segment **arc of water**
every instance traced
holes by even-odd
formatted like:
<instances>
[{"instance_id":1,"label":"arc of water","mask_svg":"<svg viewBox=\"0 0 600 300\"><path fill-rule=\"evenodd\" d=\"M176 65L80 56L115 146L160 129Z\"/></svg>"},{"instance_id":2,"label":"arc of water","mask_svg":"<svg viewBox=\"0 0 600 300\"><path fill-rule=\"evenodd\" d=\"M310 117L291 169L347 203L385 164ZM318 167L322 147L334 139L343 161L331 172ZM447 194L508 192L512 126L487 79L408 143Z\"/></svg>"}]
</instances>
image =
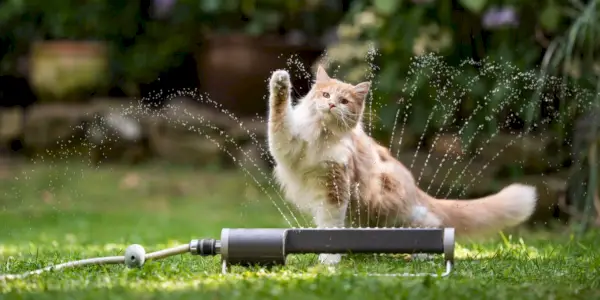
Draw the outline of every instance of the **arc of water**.
<instances>
[{"instance_id":1,"label":"arc of water","mask_svg":"<svg viewBox=\"0 0 600 300\"><path fill-rule=\"evenodd\" d=\"M242 154L244 158L248 160L258 169L260 173L268 182L289 212L290 212L295 222L302 227L299 221L287 203L283 198L279 192L274 186L271 178L260 169L252 157L249 156L247 152L240 148L230 136L216 126L211 124L202 117L198 117L193 115L188 111L184 109L184 113L193 119L198 121L212 130L219 131L221 135L225 135L225 142L228 142L235 146L238 151ZM218 146L220 150L224 151L242 170L247 175L257 184L259 188L269 199L290 226L293 226L281 209L262 185L242 164L242 162L238 162L233 154L208 135L198 128L190 127L187 121L177 121L178 125L188 126L188 130L192 131L196 131L201 134L204 133L206 138L213 143ZM215 102L208 98L200 96L193 90L182 89L174 92L179 96L191 97L202 102L212 104L217 110L238 123L242 129L248 133L253 143L264 154L264 150L256 138L255 134L250 132L237 117L228 111L222 108L222 105ZM174 123L173 118L168 118L156 112L156 117L161 117L169 123ZM170 107L173 109L177 109L177 107Z\"/></svg>"},{"instance_id":2,"label":"arc of water","mask_svg":"<svg viewBox=\"0 0 600 300\"><path fill-rule=\"evenodd\" d=\"M250 161L259 171L259 172L264 178L268 180L269 184L273 187L275 192L283 203L285 207L292 216L296 224L300 227L303 227L285 200L273 185L270 177L265 174L264 171L259 168L256 162L247 152L240 148L240 146L236 144L234 139L230 137L227 133L221 130L216 126L202 120L200 120L186 110L183 112L192 118L200 121L203 124L207 124L208 128L215 130L219 130L221 135L224 135L226 141L232 144L236 149L242 153L244 157ZM294 226L287 218L281 209L255 176L250 173L247 168L243 166L242 162L238 162L234 155L229 152L225 147L218 147L223 151L227 153L242 170L244 172L253 180L271 201L279 212L290 226ZM220 145L206 133L205 137L217 145ZM221 111L227 115L231 115L225 111ZM193 130L193 128L189 126L188 130ZM199 129L195 130L201 133Z\"/></svg>"},{"instance_id":3,"label":"arc of water","mask_svg":"<svg viewBox=\"0 0 600 300\"><path fill-rule=\"evenodd\" d=\"M514 139L510 141L508 145L506 145L489 161L480 169L478 173L474 175L472 180L468 184L462 191L460 194L463 196L466 190L483 171L488 167L490 163L494 160L506 149L513 144L516 139L521 137L529 133L533 129L530 127L524 132L520 134ZM468 168L473 161L474 161L475 157L472 157L468 164L463 168L463 170L457 179L453 184L446 197L450 194L455 185L462 177L464 173L464 169ZM525 107L534 108L538 105L540 99L536 99L533 103L523 106L519 109L519 113L524 113ZM498 134L500 129L498 127L487 140L483 144L483 146L478 150L480 151ZM519 75L531 79L533 74L527 73L520 73ZM533 80L532 82L536 82L538 84L544 84L546 81ZM542 123L547 122L547 120L543 120ZM507 123L511 120L508 120L504 123ZM514 90L511 95L515 94Z\"/></svg>"},{"instance_id":4,"label":"arc of water","mask_svg":"<svg viewBox=\"0 0 600 300\"><path fill-rule=\"evenodd\" d=\"M419 187L421 179L426 168L435 146L440 136L439 130L435 136L423 166L417 180L417 184ZM448 112L444 113L444 116L442 122L442 127L447 124L448 120L450 116L454 116L454 110L458 105L459 101L452 101L451 106ZM441 103L439 97L444 97L446 89L442 88L443 93L437 94L436 99L438 103ZM444 157L446 157L448 152L451 148L448 148ZM452 118L451 122L456 119ZM439 167L436 169L438 170L441 168ZM443 164L444 161L440 162ZM455 75L457 74L452 74Z\"/></svg>"},{"instance_id":5,"label":"arc of water","mask_svg":"<svg viewBox=\"0 0 600 300\"><path fill-rule=\"evenodd\" d=\"M435 59L431 60L431 58L436 58L430 54L419 57L410 57L411 63L409 68L408 75L415 75L416 77L412 84L405 82L405 84L401 90L405 94L408 89L408 99L413 99L417 89L417 83L421 78L426 65L421 65L422 61L429 62L435 61ZM436 103L436 105L429 116L423 133L421 136L413 157L413 160L411 164L410 169L413 167L420 149L425 132L439 103ZM396 130L398 119L402 105L400 105L397 109L392 128L392 134L389 147L390 152L393 150L394 136ZM404 133L408 119L408 113L405 113L403 118L400 135L399 146L396 153L396 158L398 158L400 154L401 148L400 146L402 142ZM412 103L408 102L405 108L409 110L412 106ZM390 215L386 215L385 223L388 224ZM397 210L395 218L397 220L399 216L400 212ZM402 97L398 104L402 104L405 100ZM379 218L378 223L379 225Z\"/></svg>"},{"instance_id":6,"label":"arc of water","mask_svg":"<svg viewBox=\"0 0 600 300\"><path fill-rule=\"evenodd\" d=\"M478 103L471 115L468 116L463 125L459 130L457 134L453 138L451 143L454 144L457 142L458 138L467 127L473 117L482 107L480 103ZM439 171L447 160L450 151L449 147L444 154L438 168L436 170L425 192L428 193L435 180ZM480 75L478 75L468 81L467 86L470 86L476 82L480 77ZM479 125L475 132L468 141L467 146L473 140L476 134L483 126ZM459 99L467 93L468 89L466 88L461 88L460 90L462 93L455 98ZM446 175L441 184L440 187L442 186L456 162L455 162ZM449 68L457 73L454 74L457 75L461 72L459 70L454 68ZM439 192L439 189L435 194L436 196ZM458 101L456 101L456 102L458 106Z\"/></svg>"},{"instance_id":7,"label":"arc of water","mask_svg":"<svg viewBox=\"0 0 600 300\"><path fill-rule=\"evenodd\" d=\"M470 159L466 165L463 168L456 179L453 182L445 196L447 198L450 194L458 182L466 175L473 175L466 171L475 160L478 157L475 155L470 158ZM486 145L488 145L500 132L500 127L497 127L491 135L483 144L478 150L477 148L477 153L480 153ZM498 108L502 108L511 101L502 101ZM468 140L469 145L473 141L476 134L472 134L474 135ZM482 126L476 129L476 133L482 129ZM452 167L447 173L447 176L452 171ZM486 100L489 95L486 95ZM480 175L482 170L481 169L479 173ZM444 185L440 185L440 189L441 187ZM511 99L512 97L507 98Z\"/></svg>"},{"instance_id":8,"label":"arc of water","mask_svg":"<svg viewBox=\"0 0 600 300\"><path fill-rule=\"evenodd\" d=\"M489 74L495 76L505 74L505 69L501 69L498 73L498 68L494 65L490 66L485 64L477 63L477 66L483 67L479 74L469 81L468 87L481 77ZM477 106L471 114L467 118L457 134L453 139L452 143L455 143L462 134L462 132L466 129L474 117L483 107L479 102ZM445 182L458 162L462 160L464 156L460 156L448 170L437 190L435 195L438 195ZM468 147L473 142L475 137L484 127L480 124L472 134L470 138L465 142L464 147ZM449 149L446 152L439 167L436 171L427 190L428 192L432 185L448 155ZM474 161L474 157L472 157L460 173L456 182L465 175L466 168ZM492 109L497 112L499 110L509 103L507 101L501 101L498 107ZM484 97L484 102L489 102L490 95L489 94ZM496 88L491 91L492 95L499 90ZM453 183L449 192L451 191L454 185ZM510 79L509 79L505 80L507 84ZM448 193L447 195L444 197L448 197Z\"/></svg>"},{"instance_id":9,"label":"arc of water","mask_svg":"<svg viewBox=\"0 0 600 300\"><path fill-rule=\"evenodd\" d=\"M509 147L513 145L517 139L522 138L527 135L532 131L533 131L534 127L530 126L523 132L519 133L515 139L513 139L492 157L492 159L481 168L469 182L461 191L460 195L464 195L468 189L475 181L487 167ZM538 106L540 101L541 101L541 97L530 104L522 107L519 112L523 113L525 107L532 108ZM547 125L552 121L551 118L546 118L540 121L541 125ZM566 113L569 115L575 112L572 111ZM542 141L546 140L546 138L541 138ZM550 77L549 82L553 82Z\"/></svg>"}]
</instances>

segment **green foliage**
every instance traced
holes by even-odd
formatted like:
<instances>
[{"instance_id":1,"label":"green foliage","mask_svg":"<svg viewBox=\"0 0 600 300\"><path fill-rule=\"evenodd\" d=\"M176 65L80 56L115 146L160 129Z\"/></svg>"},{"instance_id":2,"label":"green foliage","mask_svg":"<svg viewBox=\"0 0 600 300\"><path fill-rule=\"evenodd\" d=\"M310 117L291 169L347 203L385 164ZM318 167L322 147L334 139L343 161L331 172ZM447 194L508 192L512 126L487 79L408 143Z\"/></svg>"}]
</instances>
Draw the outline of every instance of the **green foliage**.
<instances>
[{"instance_id":1,"label":"green foliage","mask_svg":"<svg viewBox=\"0 0 600 300\"><path fill-rule=\"evenodd\" d=\"M542 25L543 29L549 32L555 32L558 28L560 24L561 18L562 17L560 8L553 0L549 0L540 15L540 24Z\"/></svg>"},{"instance_id":2,"label":"green foliage","mask_svg":"<svg viewBox=\"0 0 600 300\"><path fill-rule=\"evenodd\" d=\"M573 147L574 165L570 168L573 175L570 198L575 211L574 215L581 221L577 226L580 232L588 228L591 222L599 217L597 211L600 207L597 199L599 184L597 172L600 165L597 160L597 145L600 140L597 109L600 104L600 45L597 40L600 35L600 9L598 1L590 1L586 3L577 0L569 1L560 5L554 4L555 0L548 3L555 8L557 17L564 21L560 30L554 30L556 36L548 45L547 50L543 58L542 72L562 76L567 81L579 84L595 92L593 96L589 97L587 109L583 109L584 116L577 121L581 124L574 132L574 140L584 141ZM566 99L561 105L562 110L572 108L574 104L570 99Z\"/></svg>"},{"instance_id":3,"label":"green foliage","mask_svg":"<svg viewBox=\"0 0 600 300\"><path fill-rule=\"evenodd\" d=\"M506 92L494 92L491 97L490 91L500 89L509 90L523 87L524 83L516 81L503 82L500 77L480 78L481 65L464 66L466 60L497 62L502 69L497 72L514 73L539 70L539 65L544 66L538 76L563 75L576 79L573 83L585 86L585 77L581 68L599 69L595 57L589 54L598 44L592 39L600 28L594 20L597 16L590 11L597 1L591 1L587 9L571 10L564 6L574 1L551 0L535 1L511 1L505 4L499 1L465 0L453 5L451 1L403 1L395 2L368 0L357 0L339 31L341 38L339 43L330 47L329 54L349 80L359 80L366 76L364 57L367 51L364 45L371 44L379 51L376 59L378 84L374 96L389 106L396 107L398 99L420 99L415 103L404 102L403 111L410 111L410 126L417 132L423 132L423 122L436 103L422 98L435 94L428 80L432 76L415 76L415 57L431 52L441 55L449 66L463 66L460 72L451 78L455 83L448 83L449 94L465 94L462 99L440 98L444 101L462 100L459 117L468 117L479 104L491 109L499 105ZM546 91L529 91L507 109L519 109L533 101L539 101ZM527 115L519 117L530 124L539 123L543 117L540 111L528 110ZM474 117L477 123L490 128L503 121L496 118L503 114L497 114L491 121L483 115ZM390 128L392 120L390 110L382 110L380 116L384 126ZM553 47L545 44L545 40L564 45ZM569 14L576 16L572 23L564 21ZM595 89L596 80L592 78L587 86ZM456 92L465 87L468 81L470 85L466 92ZM514 12L515 21L511 20L510 12ZM574 25L579 29L577 33L573 32ZM504 12L498 12L497 8L505 8ZM585 58L585 62L580 60L581 55Z\"/></svg>"},{"instance_id":4,"label":"green foliage","mask_svg":"<svg viewBox=\"0 0 600 300\"><path fill-rule=\"evenodd\" d=\"M598 106L600 98L594 97L600 90L600 62L598 58L600 29L598 1L566 0L505 1L491 0L429 1L353 0L351 9L338 29L340 42L327 50L345 79L357 81L375 76L369 72L375 68L377 82L374 86L374 106L370 107L368 119L378 121L384 128L375 128L376 134L386 134L398 120L396 112L400 110L410 132L423 133L464 126L459 130L466 144L479 132L491 133L501 127L513 112L518 112L514 118L528 128L534 125L564 139L572 129L569 124L590 106ZM337 0L201 0L178 0L170 14L160 18L149 17L140 9L142 1L91 0L87 1L5 0L0 3L0 74L16 73L18 58L27 54L30 44L35 40L54 39L103 40L109 44L114 84L129 85L153 80L164 69L176 65L206 37L212 34L240 33L258 35L299 29L306 33L307 41L313 42L342 17ZM591 91L587 96L575 95L563 86L541 85L532 89L525 80L509 80L526 70L540 79L555 76L565 83L574 84ZM489 25L489 17L495 8L513 9L517 20L504 25ZM446 65L458 67L439 74L438 61L423 65L415 56L423 57L428 52L438 53ZM589 202L590 193L576 197ZM375 56L370 52L373 45L379 51ZM489 61L500 62L493 69ZM457 112L447 119L448 110ZM464 119L472 117L472 122L464 123Z\"/></svg>"},{"instance_id":5,"label":"green foliage","mask_svg":"<svg viewBox=\"0 0 600 300\"><path fill-rule=\"evenodd\" d=\"M378 12L384 15L390 16L393 12L394 13L399 4L401 4L401 1L387 0L374 0L374 6Z\"/></svg>"},{"instance_id":6,"label":"green foliage","mask_svg":"<svg viewBox=\"0 0 600 300\"><path fill-rule=\"evenodd\" d=\"M482 28L480 13L486 1L460 1L468 10L458 10L447 1L437 1L427 4L416 4L406 1L394 7L394 11L381 12L381 5L376 1L356 1L354 9L340 30L341 40L339 44L356 44L373 43L378 52L377 63L379 68L377 89L375 97L380 98L386 103L392 103L400 99L412 98L434 94L429 88L428 76L416 76L411 72L414 67L414 56L432 52L442 55L449 65L457 66L467 59L502 59L518 67L526 67L534 64L539 57L535 50L536 46L531 39L531 31L507 27L490 32ZM497 86L499 82L480 80L472 86L463 100L463 108L468 112L476 107L490 90ZM403 105L411 105L411 128L417 132L422 132L425 119L436 103L423 99L413 104L407 102ZM344 58L338 58L338 45L334 45L330 51L334 59L345 67L345 72L355 80L364 75L353 70L366 69L359 59L349 61ZM466 68L452 79L457 84L449 84L449 88L457 88L463 83L476 76L478 68ZM381 116L384 125L390 128L391 117ZM363 19L372 19L371 24L365 25ZM522 40L515 48L513 40ZM452 101L458 99L446 99Z\"/></svg>"},{"instance_id":7,"label":"green foliage","mask_svg":"<svg viewBox=\"0 0 600 300\"><path fill-rule=\"evenodd\" d=\"M486 5L487 1L488 0L460 0L459 2L462 6L466 8L472 12L478 14L482 12Z\"/></svg>"},{"instance_id":8,"label":"green foliage","mask_svg":"<svg viewBox=\"0 0 600 300\"><path fill-rule=\"evenodd\" d=\"M140 9L140 1L105 1L101 0L85 1L70 0L55 2L38 0L28 1L27 5L21 5L19 0L12 0L4 3L0 10L6 12L0 15L0 31L9 48L4 50L5 54L1 62L2 73L15 73L17 57L27 55L31 42L38 40L98 40L105 41L109 44L111 62L113 66L113 75L114 79L126 77L128 81L143 82L154 79L159 71L167 66L177 63L181 53L190 47L194 40L189 22L177 23L143 19ZM171 34L178 31L188 35L187 39L179 35Z\"/></svg>"},{"instance_id":9,"label":"green foliage","mask_svg":"<svg viewBox=\"0 0 600 300\"><path fill-rule=\"evenodd\" d=\"M281 29L301 29L308 34L310 40L334 24L341 16L340 11L327 5L324 0L283 1L267 0L226 0L222 1L206 0L200 1L184 0L174 1L174 7L166 14L160 17L151 7L149 16L144 10L142 0L122 1L93 0L89 1L68 0L55 2L40 0L10 0L0 3L0 51L3 55L0 61L0 73L16 73L18 58L27 54L31 43L37 40L68 39L73 40L100 40L108 42L111 53L111 58L114 84L141 83L155 79L160 71L179 64L185 54L195 51L198 44L202 42L203 38L212 33L246 33L255 35L276 33Z\"/></svg>"}]
</instances>

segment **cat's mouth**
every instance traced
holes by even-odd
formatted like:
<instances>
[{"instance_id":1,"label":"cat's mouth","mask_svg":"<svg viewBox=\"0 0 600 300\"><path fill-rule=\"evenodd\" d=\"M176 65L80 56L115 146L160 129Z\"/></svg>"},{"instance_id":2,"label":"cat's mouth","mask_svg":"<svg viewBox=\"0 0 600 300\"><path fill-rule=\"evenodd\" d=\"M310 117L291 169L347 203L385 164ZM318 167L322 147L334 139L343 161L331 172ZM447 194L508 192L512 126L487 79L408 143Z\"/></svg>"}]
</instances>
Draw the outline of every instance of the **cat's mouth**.
<instances>
[{"instance_id":1,"label":"cat's mouth","mask_svg":"<svg viewBox=\"0 0 600 300\"><path fill-rule=\"evenodd\" d=\"M342 118L339 114L341 112L333 110L332 110L328 110L322 114L322 118L325 124L329 127L339 127L341 122Z\"/></svg>"},{"instance_id":2,"label":"cat's mouth","mask_svg":"<svg viewBox=\"0 0 600 300\"><path fill-rule=\"evenodd\" d=\"M324 118L331 119L336 117L336 109L335 107L331 108L329 107L325 107L321 109L321 114Z\"/></svg>"},{"instance_id":3,"label":"cat's mouth","mask_svg":"<svg viewBox=\"0 0 600 300\"><path fill-rule=\"evenodd\" d=\"M330 115L335 114L338 109L336 106L332 106L329 105L325 106L320 106L319 108L320 112L324 115Z\"/></svg>"},{"instance_id":4,"label":"cat's mouth","mask_svg":"<svg viewBox=\"0 0 600 300\"><path fill-rule=\"evenodd\" d=\"M338 122L337 121L340 117L340 113L339 108L334 106L332 108L328 105L325 105L317 107L318 112L317 112L324 123L330 125L331 125Z\"/></svg>"}]
</instances>

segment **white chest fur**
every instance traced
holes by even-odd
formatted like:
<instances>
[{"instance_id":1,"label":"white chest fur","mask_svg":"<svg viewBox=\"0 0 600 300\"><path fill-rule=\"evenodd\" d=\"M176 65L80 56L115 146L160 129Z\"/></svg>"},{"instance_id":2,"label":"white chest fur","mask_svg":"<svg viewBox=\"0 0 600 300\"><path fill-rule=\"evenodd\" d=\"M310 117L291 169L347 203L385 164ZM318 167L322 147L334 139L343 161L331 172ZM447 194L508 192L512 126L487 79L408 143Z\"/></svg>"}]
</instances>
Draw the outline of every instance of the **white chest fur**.
<instances>
[{"instance_id":1,"label":"white chest fur","mask_svg":"<svg viewBox=\"0 0 600 300\"><path fill-rule=\"evenodd\" d=\"M344 141L335 145L310 144L304 141L302 146L290 144L290 148L296 146L297 148L280 157L275 168L275 174L277 179L284 189L286 198L298 206L301 210L310 210L315 206L316 202L324 201L327 191L323 180L326 176L328 171L326 163L333 162L346 165L350 159L352 150L350 142ZM298 152L297 149L303 149Z\"/></svg>"}]
</instances>

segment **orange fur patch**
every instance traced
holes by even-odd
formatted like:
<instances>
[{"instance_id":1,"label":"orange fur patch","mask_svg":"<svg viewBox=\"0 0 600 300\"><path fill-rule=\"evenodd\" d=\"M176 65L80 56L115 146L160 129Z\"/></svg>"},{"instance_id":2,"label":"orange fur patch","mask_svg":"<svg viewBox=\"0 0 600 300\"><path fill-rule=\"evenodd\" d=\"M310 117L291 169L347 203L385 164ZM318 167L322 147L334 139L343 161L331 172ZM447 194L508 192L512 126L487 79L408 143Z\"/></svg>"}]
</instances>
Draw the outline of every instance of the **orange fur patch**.
<instances>
[{"instance_id":1,"label":"orange fur patch","mask_svg":"<svg viewBox=\"0 0 600 300\"><path fill-rule=\"evenodd\" d=\"M385 173L382 173L380 177L381 177L381 183L384 191L389 192L394 191L396 188L397 190L397 185L394 181L393 177L389 174Z\"/></svg>"},{"instance_id":2,"label":"orange fur patch","mask_svg":"<svg viewBox=\"0 0 600 300\"><path fill-rule=\"evenodd\" d=\"M338 206L343 205L347 198L350 192L349 189L350 188L349 181L349 174L345 167L339 164L330 164L328 170L326 181L327 193L327 199L328 203Z\"/></svg>"}]
</instances>

